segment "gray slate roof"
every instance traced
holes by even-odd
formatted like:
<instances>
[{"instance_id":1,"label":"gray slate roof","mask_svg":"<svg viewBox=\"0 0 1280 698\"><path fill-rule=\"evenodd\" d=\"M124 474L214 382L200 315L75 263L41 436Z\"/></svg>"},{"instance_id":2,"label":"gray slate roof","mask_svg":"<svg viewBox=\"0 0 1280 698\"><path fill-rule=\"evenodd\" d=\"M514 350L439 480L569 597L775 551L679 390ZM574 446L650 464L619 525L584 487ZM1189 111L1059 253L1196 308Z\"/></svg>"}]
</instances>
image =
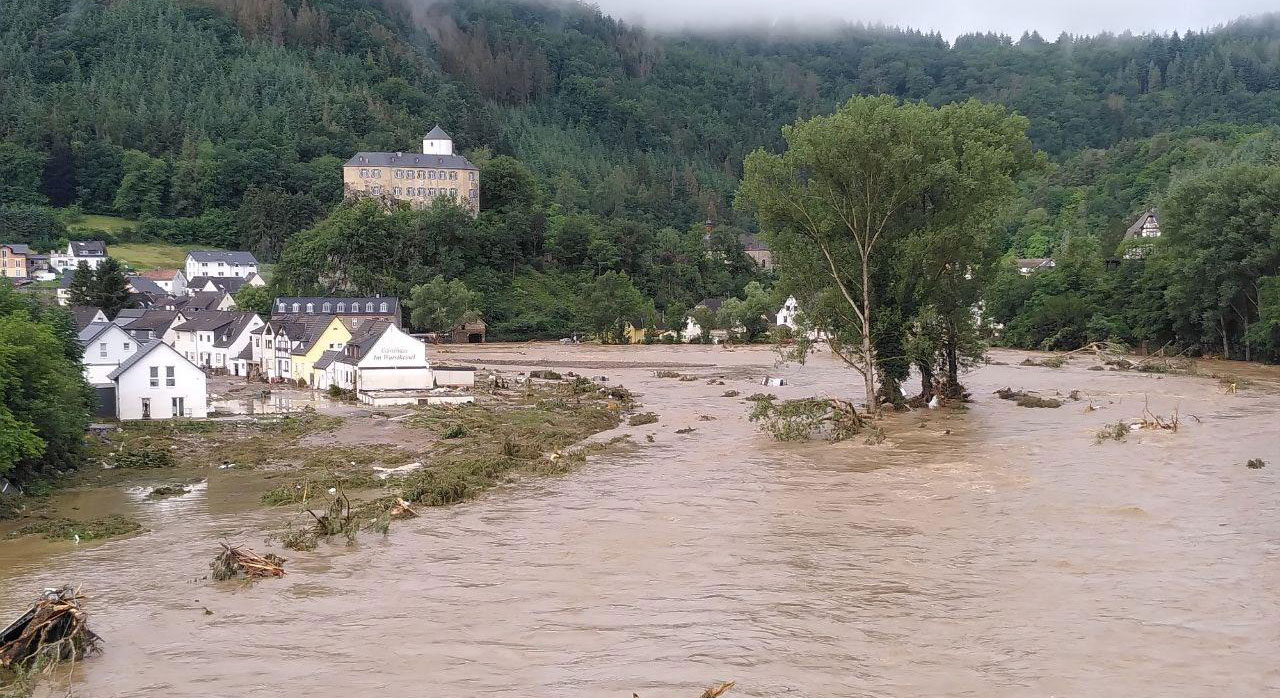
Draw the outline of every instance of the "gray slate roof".
<instances>
[{"instance_id":1,"label":"gray slate roof","mask_svg":"<svg viewBox=\"0 0 1280 698\"><path fill-rule=\"evenodd\" d=\"M78 331L78 340L82 345L86 345L107 329L113 325L109 322L95 322L87 325Z\"/></svg>"},{"instance_id":2,"label":"gray slate roof","mask_svg":"<svg viewBox=\"0 0 1280 698\"><path fill-rule=\"evenodd\" d=\"M222 302L223 297L228 295L224 292L213 291L215 292L199 292L192 294L188 300L180 306L184 309L194 311L203 311L216 309L218 305Z\"/></svg>"},{"instance_id":3,"label":"gray slate roof","mask_svg":"<svg viewBox=\"0 0 1280 698\"><path fill-rule=\"evenodd\" d=\"M325 351L321 356L314 364L314 368L317 369L324 370L344 354L342 351L334 350Z\"/></svg>"},{"instance_id":4,"label":"gray slate roof","mask_svg":"<svg viewBox=\"0 0 1280 698\"><path fill-rule=\"evenodd\" d=\"M188 257L196 262L224 262L230 264L244 264L257 265L257 261L252 253L245 251L196 250L189 252Z\"/></svg>"},{"instance_id":5,"label":"gray slate roof","mask_svg":"<svg viewBox=\"0 0 1280 698\"><path fill-rule=\"evenodd\" d=\"M136 292L154 296L165 296L169 294L154 281L140 276L131 276L126 279Z\"/></svg>"},{"instance_id":6,"label":"gray slate roof","mask_svg":"<svg viewBox=\"0 0 1280 698\"><path fill-rule=\"evenodd\" d=\"M130 320L126 328L131 333L136 333L146 330L158 333L162 333L168 329L178 315L176 310L145 310L142 315ZM116 321L119 323L119 316Z\"/></svg>"},{"instance_id":7,"label":"gray slate roof","mask_svg":"<svg viewBox=\"0 0 1280 698\"><path fill-rule=\"evenodd\" d=\"M15 243L2 243L0 246L9 247L14 253L26 255L31 254L31 250L28 245Z\"/></svg>"},{"instance_id":8,"label":"gray slate roof","mask_svg":"<svg viewBox=\"0 0 1280 698\"><path fill-rule=\"evenodd\" d=\"M479 169L465 157L460 155L427 154L407 152L362 152L357 153L345 163L343 167L393 167L416 168L438 168L472 170Z\"/></svg>"},{"instance_id":9,"label":"gray slate roof","mask_svg":"<svg viewBox=\"0 0 1280 698\"><path fill-rule=\"evenodd\" d=\"M84 305L74 305L69 309L73 317L77 330L82 329L90 324L100 311L97 307Z\"/></svg>"},{"instance_id":10,"label":"gray slate roof","mask_svg":"<svg viewBox=\"0 0 1280 698\"><path fill-rule=\"evenodd\" d=\"M453 140L437 123L424 138L426 140Z\"/></svg>"},{"instance_id":11,"label":"gray slate roof","mask_svg":"<svg viewBox=\"0 0 1280 698\"><path fill-rule=\"evenodd\" d=\"M232 313L236 316L232 322L218 331L215 337L214 346L220 348L225 348L230 346L242 333L247 325L256 317L255 313L243 311L239 311Z\"/></svg>"},{"instance_id":12,"label":"gray slate roof","mask_svg":"<svg viewBox=\"0 0 1280 698\"><path fill-rule=\"evenodd\" d=\"M396 297L365 297L353 298L331 297L278 297L273 302L273 315L294 313L292 307L295 302L299 307L298 314L326 315L375 315L393 317L398 317L400 313L400 299ZM323 309L325 302L331 303L331 310L327 313ZM388 303L388 310L384 313L380 309L382 302ZM306 312L307 303L313 304L311 313ZM340 303L344 306L343 312L338 312L337 308ZM359 303L359 310L353 310L353 303ZM373 306L373 311L365 310L371 302Z\"/></svg>"},{"instance_id":13,"label":"gray slate roof","mask_svg":"<svg viewBox=\"0 0 1280 698\"><path fill-rule=\"evenodd\" d=\"M189 313L186 321L173 327L174 331L215 331L230 325L236 321L240 313L229 311L208 310Z\"/></svg>"},{"instance_id":14,"label":"gray slate roof","mask_svg":"<svg viewBox=\"0 0 1280 698\"><path fill-rule=\"evenodd\" d=\"M186 287L198 289L203 288L211 282L215 288L220 291L234 294L247 282L247 278L233 277L194 276L188 282Z\"/></svg>"},{"instance_id":15,"label":"gray slate roof","mask_svg":"<svg viewBox=\"0 0 1280 698\"><path fill-rule=\"evenodd\" d=\"M106 246L104 241L72 241L70 244L72 254L77 257L106 257Z\"/></svg>"}]
</instances>

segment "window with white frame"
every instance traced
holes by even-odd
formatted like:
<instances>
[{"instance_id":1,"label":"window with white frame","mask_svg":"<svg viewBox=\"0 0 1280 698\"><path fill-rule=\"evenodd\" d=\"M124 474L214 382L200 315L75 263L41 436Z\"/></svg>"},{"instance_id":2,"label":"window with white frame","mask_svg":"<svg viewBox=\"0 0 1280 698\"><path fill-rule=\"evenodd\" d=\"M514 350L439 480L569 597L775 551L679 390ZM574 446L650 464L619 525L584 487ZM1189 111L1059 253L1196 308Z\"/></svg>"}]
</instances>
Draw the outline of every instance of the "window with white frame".
<instances>
[{"instance_id":1,"label":"window with white frame","mask_svg":"<svg viewBox=\"0 0 1280 698\"><path fill-rule=\"evenodd\" d=\"M150 387L159 387L159 367L153 365L150 369L150 379L149 383Z\"/></svg>"},{"instance_id":2,"label":"window with white frame","mask_svg":"<svg viewBox=\"0 0 1280 698\"><path fill-rule=\"evenodd\" d=\"M108 346L107 342L100 342L99 347L99 354L100 358L106 358L108 355Z\"/></svg>"},{"instance_id":3,"label":"window with white frame","mask_svg":"<svg viewBox=\"0 0 1280 698\"><path fill-rule=\"evenodd\" d=\"M371 302L366 302L365 307L365 312L367 313L371 313L373 312L374 304Z\"/></svg>"},{"instance_id":4,"label":"window with white frame","mask_svg":"<svg viewBox=\"0 0 1280 698\"><path fill-rule=\"evenodd\" d=\"M327 314L331 312L332 303L325 301L322 306L323 312Z\"/></svg>"},{"instance_id":5,"label":"window with white frame","mask_svg":"<svg viewBox=\"0 0 1280 698\"><path fill-rule=\"evenodd\" d=\"M341 302L339 302L337 306L337 313L343 313L347 310L346 309L345 303Z\"/></svg>"},{"instance_id":6,"label":"window with white frame","mask_svg":"<svg viewBox=\"0 0 1280 698\"><path fill-rule=\"evenodd\" d=\"M388 312L388 305L385 301L380 304L380 312L384 313Z\"/></svg>"},{"instance_id":7,"label":"window with white frame","mask_svg":"<svg viewBox=\"0 0 1280 698\"><path fill-rule=\"evenodd\" d=\"M369 176L369 170L366 168L362 168L359 172L359 176L362 178L368 178Z\"/></svg>"},{"instance_id":8,"label":"window with white frame","mask_svg":"<svg viewBox=\"0 0 1280 698\"><path fill-rule=\"evenodd\" d=\"M306 312L309 313L313 313L314 311L314 304L310 302L309 301L306 305Z\"/></svg>"},{"instance_id":9,"label":"window with white frame","mask_svg":"<svg viewBox=\"0 0 1280 698\"><path fill-rule=\"evenodd\" d=\"M300 312L300 305L297 301L292 304L292 310L295 314L296 313Z\"/></svg>"}]
</instances>

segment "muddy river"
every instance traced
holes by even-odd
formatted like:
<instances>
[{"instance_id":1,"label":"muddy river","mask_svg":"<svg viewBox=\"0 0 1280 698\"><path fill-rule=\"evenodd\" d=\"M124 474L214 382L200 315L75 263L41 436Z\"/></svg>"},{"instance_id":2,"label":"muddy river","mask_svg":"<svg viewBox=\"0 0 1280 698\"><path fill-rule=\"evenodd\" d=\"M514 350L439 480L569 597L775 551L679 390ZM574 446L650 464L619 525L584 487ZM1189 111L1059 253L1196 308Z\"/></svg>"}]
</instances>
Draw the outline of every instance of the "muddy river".
<instances>
[{"instance_id":1,"label":"muddy river","mask_svg":"<svg viewBox=\"0 0 1280 698\"><path fill-rule=\"evenodd\" d=\"M441 358L516 371L520 365L560 366L627 385L661 418L657 424L618 430L636 435L636 448L597 456L567 476L523 481L393 527L390 536L289 555L288 576L250 586L202 580L218 540L247 542L263 553L262 532L280 513L260 511L234 474L212 474L207 488L157 504L121 488L70 493L57 501L67 511L128 510L153 532L92 547L25 539L0 542L0 618L14 615L42 586L82 584L106 652L79 664L68 684L79 697L337 696L691 697L718 680L737 680L732 696L1233 697L1280 696L1280 371L1244 366L1200 366L1245 375L1249 385L1230 394L1214 379L1086 370L1087 360L1059 369L1017 366L1022 354L996 352L999 362L966 375L976 400L967 411L925 410L894 418L885 444L777 444L756 433L742 400L722 397L726 389L757 393L762 375L785 376L788 386L766 389L782 397L856 394L855 377L828 359L778 370L769 351L698 347L619 348L498 345L452 349ZM1125 442L1094 445L1094 433L1105 423L1142 416L1144 410L1182 417L1178 433L1134 431ZM1081 396L1058 409L1027 409L991 395L1002 386ZM688 382L653 377L658 362L705 379ZM1243 465L1256 456L1270 463L1258 471Z\"/></svg>"}]
</instances>

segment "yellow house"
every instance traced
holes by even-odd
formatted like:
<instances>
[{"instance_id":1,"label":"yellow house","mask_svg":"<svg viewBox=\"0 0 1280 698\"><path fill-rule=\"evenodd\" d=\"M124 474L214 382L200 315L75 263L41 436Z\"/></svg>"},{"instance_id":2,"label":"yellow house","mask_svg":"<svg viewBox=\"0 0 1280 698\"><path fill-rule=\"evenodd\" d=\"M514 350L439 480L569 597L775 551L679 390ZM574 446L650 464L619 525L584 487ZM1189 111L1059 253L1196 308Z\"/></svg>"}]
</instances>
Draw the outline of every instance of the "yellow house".
<instances>
[{"instance_id":1,"label":"yellow house","mask_svg":"<svg viewBox=\"0 0 1280 698\"><path fill-rule=\"evenodd\" d=\"M465 157L454 153L452 138L437 125L423 138L423 153L399 152L358 152L343 165L344 192L349 196L366 196L383 197L407 202L414 208L425 208L438 198L448 198L474 213L479 211L479 169Z\"/></svg>"},{"instance_id":2,"label":"yellow house","mask_svg":"<svg viewBox=\"0 0 1280 698\"><path fill-rule=\"evenodd\" d=\"M351 340L352 335L346 326L335 316L323 317L309 318L300 341L296 344L291 353L291 376L308 380L309 385L314 385L313 366L327 351L339 351Z\"/></svg>"}]
</instances>

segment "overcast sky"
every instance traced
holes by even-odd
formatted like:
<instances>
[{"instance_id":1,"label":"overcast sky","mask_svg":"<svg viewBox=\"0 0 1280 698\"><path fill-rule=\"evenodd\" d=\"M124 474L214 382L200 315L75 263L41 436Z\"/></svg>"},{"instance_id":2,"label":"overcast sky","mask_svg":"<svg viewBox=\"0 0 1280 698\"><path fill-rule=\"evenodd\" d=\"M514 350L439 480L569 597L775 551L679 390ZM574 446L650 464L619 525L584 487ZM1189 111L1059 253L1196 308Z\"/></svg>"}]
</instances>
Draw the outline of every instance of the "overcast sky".
<instances>
[{"instance_id":1,"label":"overcast sky","mask_svg":"<svg viewBox=\"0 0 1280 698\"><path fill-rule=\"evenodd\" d=\"M832 18L870 23L882 23L939 31L948 39L972 31L995 31L1017 37L1025 31L1035 29L1050 41L1064 31L1075 34L1115 33L1206 29L1239 17L1280 9L1276 0L594 0L604 12L620 19L665 29L721 27L759 21L816 22Z\"/></svg>"}]
</instances>

